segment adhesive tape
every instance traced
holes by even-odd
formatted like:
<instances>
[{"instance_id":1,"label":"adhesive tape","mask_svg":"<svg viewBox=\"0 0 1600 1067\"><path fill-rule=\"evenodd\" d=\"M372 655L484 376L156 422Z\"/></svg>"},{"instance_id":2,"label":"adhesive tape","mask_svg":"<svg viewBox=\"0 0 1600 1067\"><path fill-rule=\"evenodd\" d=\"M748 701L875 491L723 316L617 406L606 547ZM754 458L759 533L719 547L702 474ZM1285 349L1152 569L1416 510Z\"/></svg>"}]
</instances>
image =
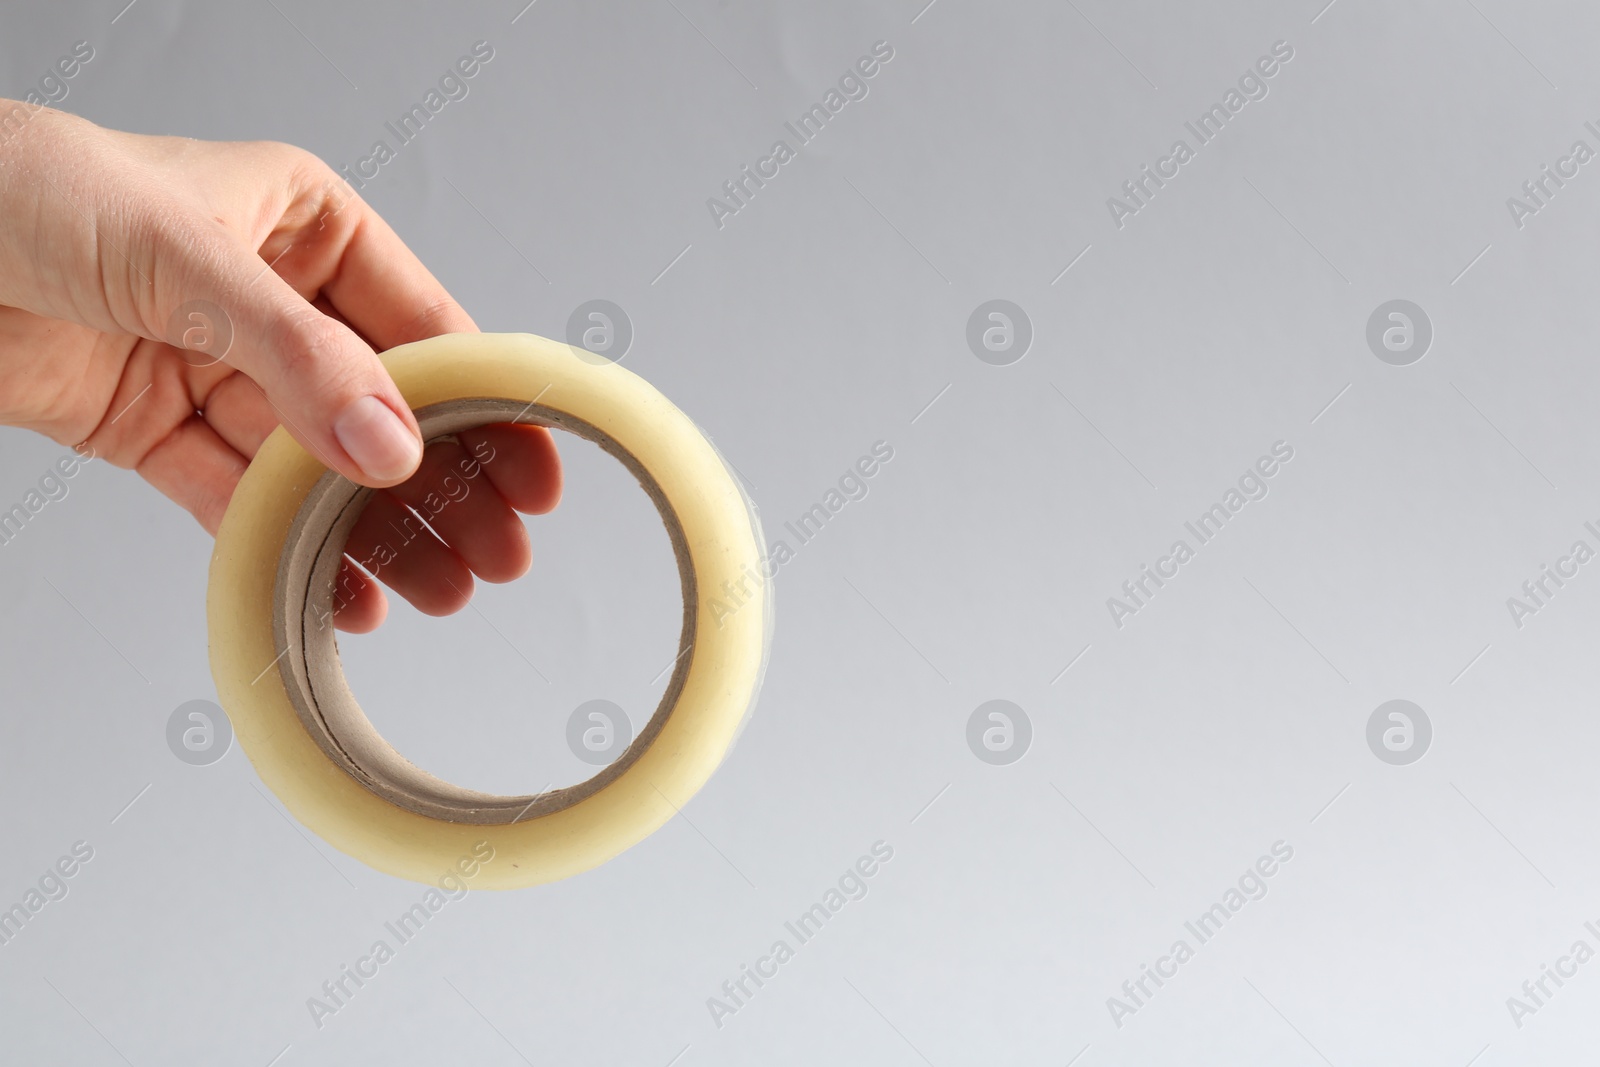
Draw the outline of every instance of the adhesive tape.
<instances>
[{"instance_id":1,"label":"adhesive tape","mask_svg":"<svg viewBox=\"0 0 1600 1067\"><path fill-rule=\"evenodd\" d=\"M584 783L535 795L502 797L451 785L410 764L385 742L358 706L343 677L331 622L332 595L347 536L372 492L327 469L279 428L265 441L234 493L217 536L207 589L210 656L217 691L241 746L264 782L298 820L329 843L377 870L427 883L488 842L495 858L474 876L473 887L516 888L564 878L604 863L660 827L705 783L732 745L754 703L764 673L772 619L757 512L713 446L693 422L643 379L602 358L529 334L443 336L392 349L381 357L429 440L483 424L513 422L560 428L596 442L633 472L658 509L678 560L684 605L680 652L659 707L622 756Z\"/></svg>"}]
</instances>

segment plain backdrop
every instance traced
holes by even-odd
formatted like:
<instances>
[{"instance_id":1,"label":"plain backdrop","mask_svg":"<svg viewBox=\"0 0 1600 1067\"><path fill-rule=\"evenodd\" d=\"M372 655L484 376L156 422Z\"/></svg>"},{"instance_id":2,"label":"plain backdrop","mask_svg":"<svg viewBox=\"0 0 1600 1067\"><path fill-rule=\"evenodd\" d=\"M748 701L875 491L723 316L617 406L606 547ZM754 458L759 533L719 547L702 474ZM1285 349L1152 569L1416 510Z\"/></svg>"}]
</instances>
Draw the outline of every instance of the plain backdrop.
<instances>
[{"instance_id":1,"label":"plain backdrop","mask_svg":"<svg viewBox=\"0 0 1600 1067\"><path fill-rule=\"evenodd\" d=\"M736 4L703 0L320 4L300 0L6 4L0 11L0 95L22 96L79 40L95 50L59 106L132 132L297 142L338 166L356 165L477 41L494 57L362 190L485 329L563 337L574 308L600 298L625 310L635 335L624 361L694 417L743 476L773 538L882 441L894 456L777 575L775 642L761 702L732 755L680 817L609 865L555 885L452 902L321 1027L306 1005L424 892L334 851L290 819L236 747L207 767L176 759L165 732L174 708L211 699L204 601L210 538L133 474L94 463L0 552L1 906L10 906L80 840L94 856L0 953L0 1042L6 1061L108 1064L1033 1064L1495 1064L1569 1062L1598 1036L1600 962L1561 964L1600 916L1596 701L1600 563L1589 563L1519 620L1507 604L1597 524L1600 163L1570 163L1574 141L1600 151L1599 12L1586 4L1500 0L980 3L964 0ZM381 632L340 643L356 695L400 752L448 780L520 793L588 776L564 739L572 710L600 698L645 721L675 650L678 593L668 541L641 490L596 448L563 438L568 496L555 514L531 521L535 570L446 620L398 608ZM733 215L707 207L880 43L894 56ZM1140 206L1123 193L1281 42L1293 55ZM1394 366L1368 346L1368 319L1389 300L1412 301L1432 326L1424 358ZM1023 358L1000 366L968 345L969 317L991 299L1020 307L1033 335ZM0 432L0 509L23 500L64 448L23 431ZM1368 745L1374 710L1399 698L1432 724L1423 758L1399 766ZM879 841L894 854L809 942L785 930ZM999 765L968 744L974 710L997 699L1027 716L1027 751ZM1293 454L1204 546L1187 529L1280 442ZM1287 859L1204 945L1187 929L1277 845ZM1182 538L1197 551L1129 616L1106 604ZM728 1016L707 1005L782 938L797 951ZM1163 985L1123 991L1183 939L1194 952ZM1534 202L1521 189L1548 165L1570 175Z\"/></svg>"}]
</instances>

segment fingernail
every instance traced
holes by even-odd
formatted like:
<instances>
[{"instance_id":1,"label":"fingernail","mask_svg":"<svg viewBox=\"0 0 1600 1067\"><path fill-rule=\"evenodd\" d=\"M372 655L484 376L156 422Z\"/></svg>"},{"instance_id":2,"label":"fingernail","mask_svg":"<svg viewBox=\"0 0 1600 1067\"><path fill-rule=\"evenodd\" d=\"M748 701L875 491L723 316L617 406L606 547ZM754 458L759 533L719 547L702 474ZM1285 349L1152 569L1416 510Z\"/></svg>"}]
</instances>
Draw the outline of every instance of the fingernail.
<instances>
[{"instance_id":1,"label":"fingernail","mask_svg":"<svg viewBox=\"0 0 1600 1067\"><path fill-rule=\"evenodd\" d=\"M409 476L419 465L422 454L421 442L388 405L376 396L368 395L352 401L336 419L333 428L336 439L365 475L373 481L394 481Z\"/></svg>"}]
</instances>

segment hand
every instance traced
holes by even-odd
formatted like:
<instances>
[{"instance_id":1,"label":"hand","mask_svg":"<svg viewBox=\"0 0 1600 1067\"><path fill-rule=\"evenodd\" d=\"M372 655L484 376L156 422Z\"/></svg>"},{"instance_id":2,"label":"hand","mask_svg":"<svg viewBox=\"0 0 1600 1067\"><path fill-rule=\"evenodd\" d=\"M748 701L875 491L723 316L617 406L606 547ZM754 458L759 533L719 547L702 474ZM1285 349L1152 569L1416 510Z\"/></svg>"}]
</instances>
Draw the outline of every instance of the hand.
<instances>
[{"instance_id":1,"label":"hand","mask_svg":"<svg viewBox=\"0 0 1600 1067\"><path fill-rule=\"evenodd\" d=\"M474 323L380 217L320 160L293 146L262 142L215 143L113 132L61 112L0 99L0 423L30 428L138 473L214 533L249 460L278 423L327 466L362 484L379 488L351 535L346 555L362 562L393 548L378 576L426 614L445 615L464 607L477 577L503 583L527 572L532 549L517 512L546 513L560 499L560 468L548 429L499 424L423 447L415 420L374 352L442 333L477 330ZM350 633L375 630L388 611L384 592L347 559L337 586L335 624ZM422 509L430 494L451 501L428 520L438 535L402 539L395 531L419 526L407 507ZM223 322L187 321L179 310L198 301L221 312ZM453 491L470 456L482 465L468 492ZM232 330L221 361L209 354L216 330Z\"/></svg>"}]
</instances>

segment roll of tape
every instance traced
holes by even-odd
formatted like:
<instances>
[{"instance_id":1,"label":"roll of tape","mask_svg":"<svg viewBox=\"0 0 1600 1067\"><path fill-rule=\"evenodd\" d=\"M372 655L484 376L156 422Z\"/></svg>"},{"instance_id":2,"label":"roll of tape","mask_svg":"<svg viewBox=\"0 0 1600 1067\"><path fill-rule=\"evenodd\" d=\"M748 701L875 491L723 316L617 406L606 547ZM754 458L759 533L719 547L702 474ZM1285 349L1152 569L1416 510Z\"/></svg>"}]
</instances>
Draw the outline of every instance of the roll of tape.
<instances>
[{"instance_id":1,"label":"roll of tape","mask_svg":"<svg viewBox=\"0 0 1600 1067\"><path fill-rule=\"evenodd\" d=\"M393 349L381 357L429 440L488 423L522 422L567 430L597 443L633 472L661 514L678 561L684 604L679 656L658 709L621 757L584 783L535 795L499 797L451 785L415 767L385 742L357 704L342 676L331 620L333 588L348 535L371 492L328 470L279 428L264 443L236 489L217 536L210 572L207 606L212 669L220 700L255 771L297 819L332 845L378 870L424 883L489 843L495 858L474 876L473 887L516 888L568 877L610 859L666 823L708 779L732 745L754 704L765 669L773 610L757 512L713 446L693 422L643 379L602 358L531 334L441 336Z\"/></svg>"}]
</instances>

